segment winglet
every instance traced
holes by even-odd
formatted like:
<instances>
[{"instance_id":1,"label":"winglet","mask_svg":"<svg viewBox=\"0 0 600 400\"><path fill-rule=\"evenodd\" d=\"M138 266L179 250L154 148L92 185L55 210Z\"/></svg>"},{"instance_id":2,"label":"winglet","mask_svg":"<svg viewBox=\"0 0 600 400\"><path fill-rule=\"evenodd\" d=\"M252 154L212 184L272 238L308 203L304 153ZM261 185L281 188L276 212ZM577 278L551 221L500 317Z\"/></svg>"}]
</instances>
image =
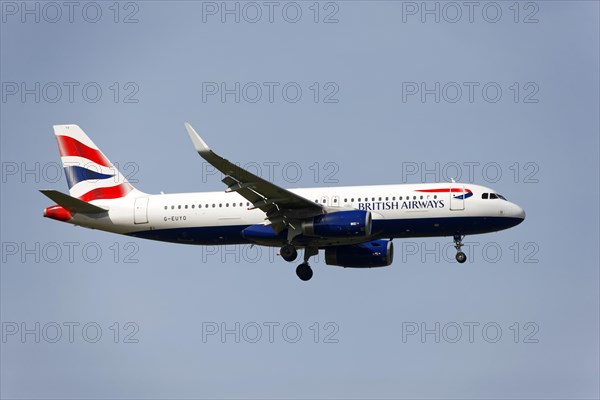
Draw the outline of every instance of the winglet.
<instances>
[{"instance_id":1,"label":"winglet","mask_svg":"<svg viewBox=\"0 0 600 400\"><path fill-rule=\"evenodd\" d=\"M185 122L184 125L193 144L195 148L198 153L203 154L210 153L211 149L208 146L194 129L188 122Z\"/></svg>"}]
</instances>

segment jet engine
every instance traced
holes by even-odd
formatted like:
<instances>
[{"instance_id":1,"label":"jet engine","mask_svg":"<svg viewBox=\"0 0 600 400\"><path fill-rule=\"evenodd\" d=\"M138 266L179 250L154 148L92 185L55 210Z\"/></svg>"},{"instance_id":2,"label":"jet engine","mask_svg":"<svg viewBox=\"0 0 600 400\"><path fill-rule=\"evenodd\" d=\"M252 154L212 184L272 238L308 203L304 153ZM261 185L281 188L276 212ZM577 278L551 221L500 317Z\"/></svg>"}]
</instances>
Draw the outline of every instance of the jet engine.
<instances>
[{"instance_id":1,"label":"jet engine","mask_svg":"<svg viewBox=\"0 0 600 400\"><path fill-rule=\"evenodd\" d=\"M326 264L354 268L365 268L389 266L393 260L393 243L389 240L375 240L354 245L330 247L325 250L325 258Z\"/></svg>"},{"instance_id":2,"label":"jet engine","mask_svg":"<svg viewBox=\"0 0 600 400\"><path fill-rule=\"evenodd\" d=\"M348 211L341 211L323 214L316 216L302 223L303 234L307 236L318 237L338 237L361 236L369 236L371 233L371 213L363 210L352 210Z\"/></svg>"}]
</instances>

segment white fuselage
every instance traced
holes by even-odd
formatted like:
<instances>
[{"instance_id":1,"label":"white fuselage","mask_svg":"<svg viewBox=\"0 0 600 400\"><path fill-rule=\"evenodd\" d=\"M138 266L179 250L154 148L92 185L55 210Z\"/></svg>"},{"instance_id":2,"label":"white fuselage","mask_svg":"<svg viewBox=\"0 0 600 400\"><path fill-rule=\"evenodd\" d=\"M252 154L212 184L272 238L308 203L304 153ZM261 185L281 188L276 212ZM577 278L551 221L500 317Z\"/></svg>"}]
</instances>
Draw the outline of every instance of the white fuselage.
<instances>
[{"instance_id":1,"label":"white fuselage","mask_svg":"<svg viewBox=\"0 0 600 400\"><path fill-rule=\"evenodd\" d=\"M494 190L479 185L456 183L384 185L290 189L293 193L325 206L327 212L357 209L370 211L373 219L373 230L370 238L394 238L399 237L465 235L491 232L509 228L524 220L524 211L517 205L497 196ZM123 198L110 200L96 200L92 203L109 209L107 215L97 218L76 214L69 222L77 225L156 240L194 244L214 244L245 243L249 241L241 235L241 231L248 226L269 223L261 209L251 209L251 204L237 193L211 192L149 195L135 191ZM318 246L331 246L337 243L324 238ZM281 240L259 244L281 245Z\"/></svg>"}]
</instances>

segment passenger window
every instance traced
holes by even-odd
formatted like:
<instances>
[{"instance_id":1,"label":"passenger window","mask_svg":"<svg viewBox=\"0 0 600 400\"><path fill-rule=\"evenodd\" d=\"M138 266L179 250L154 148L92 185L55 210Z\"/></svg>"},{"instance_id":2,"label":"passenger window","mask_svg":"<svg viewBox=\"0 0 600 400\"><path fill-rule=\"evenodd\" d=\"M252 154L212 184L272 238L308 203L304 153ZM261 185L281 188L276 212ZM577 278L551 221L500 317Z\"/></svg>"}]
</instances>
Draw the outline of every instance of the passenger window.
<instances>
[{"instance_id":1,"label":"passenger window","mask_svg":"<svg viewBox=\"0 0 600 400\"><path fill-rule=\"evenodd\" d=\"M186 203L185 208L186 209L188 209L188 205Z\"/></svg>"},{"instance_id":2,"label":"passenger window","mask_svg":"<svg viewBox=\"0 0 600 400\"><path fill-rule=\"evenodd\" d=\"M198 208L202 208L202 206L203 205L199 204Z\"/></svg>"},{"instance_id":3,"label":"passenger window","mask_svg":"<svg viewBox=\"0 0 600 400\"><path fill-rule=\"evenodd\" d=\"M488 199L488 193L483 193L482 195L482 199Z\"/></svg>"},{"instance_id":4,"label":"passenger window","mask_svg":"<svg viewBox=\"0 0 600 400\"><path fill-rule=\"evenodd\" d=\"M178 205L178 209L181 209L181 205Z\"/></svg>"},{"instance_id":5,"label":"passenger window","mask_svg":"<svg viewBox=\"0 0 600 400\"><path fill-rule=\"evenodd\" d=\"M164 209L167 210L168 208L168 206L165 206Z\"/></svg>"}]
</instances>

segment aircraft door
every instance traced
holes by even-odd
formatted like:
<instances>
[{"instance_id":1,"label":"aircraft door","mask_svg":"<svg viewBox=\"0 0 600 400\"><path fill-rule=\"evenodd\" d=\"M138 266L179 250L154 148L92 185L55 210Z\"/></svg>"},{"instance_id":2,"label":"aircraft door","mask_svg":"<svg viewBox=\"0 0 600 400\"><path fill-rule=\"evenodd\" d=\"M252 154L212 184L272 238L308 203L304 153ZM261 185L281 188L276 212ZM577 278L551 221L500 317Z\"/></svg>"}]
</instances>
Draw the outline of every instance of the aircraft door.
<instances>
[{"instance_id":1,"label":"aircraft door","mask_svg":"<svg viewBox=\"0 0 600 400\"><path fill-rule=\"evenodd\" d=\"M464 210L464 200L466 192L463 185L452 185L449 193L451 198L449 199L450 205L450 211L457 211Z\"/></svg>"},{"instance_id":2,"label":"aircraft door","mask_svg":"<svg viewBox=\"0 0 600 400\"><path fill-rule=\"evenodd\" d=\"M321 196L320 199L320 204L327 206L329 205L329 200L327 196Z\"/></svg>"},{"instance_id":3,"label":"aircraft door","mask_svg":"<svg viewBox=\"0 0 600 400\"><path fill-rule=\"evenodd\" d=\"M149 197L142 197L135 200L134 211L134 223L139 224L148 223L148 207Z\"/></svg>"}]
</instances>

